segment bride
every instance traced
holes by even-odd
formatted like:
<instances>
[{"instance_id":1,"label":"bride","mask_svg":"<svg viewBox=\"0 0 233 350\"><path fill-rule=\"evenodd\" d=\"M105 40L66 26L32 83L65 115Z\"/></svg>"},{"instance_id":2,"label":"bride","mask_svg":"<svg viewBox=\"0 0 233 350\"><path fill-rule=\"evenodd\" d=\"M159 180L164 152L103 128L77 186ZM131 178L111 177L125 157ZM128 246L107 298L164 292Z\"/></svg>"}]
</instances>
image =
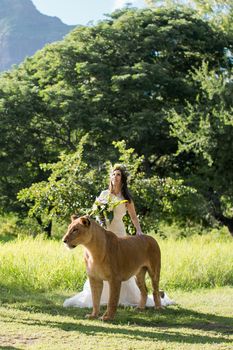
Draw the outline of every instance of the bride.
<instances>
[{"instance_id":1,"label":"bride","mask_svg":"<svg viewBox=\"0 0 233 350\"><path fill-rule=\"evenodd\" d=\"M123 218L127 211L136 230L137 235L143 235L136 213L133 201L128 189L127 182L127 173L126 169L123 165L117 164L113 169L110 179L109 189L101 192L100 196L97 199L98 202L106 203L110 201L113 205L113 217L111 221L106 220L105 224L107 229L122 237L126 236L126 230L123 222ZM122 282L119 303L120 305L129 306L135 306L139 304L140 296L140 292L134 277L131 277L128 281ZM92 300L90 284L88 278L81 292L70 298L66 299L63 305L65 307L78 307L83 308L85 307L92 308ZM101 305L108 304L109 288L108 284L105 280L101 297ZM169 299L166 293L161 293L161 303L163 307L175 303ZM149 294L146 305L148 307L153 307L154 303L153 296Z\"/></svg>"}]
</instances>

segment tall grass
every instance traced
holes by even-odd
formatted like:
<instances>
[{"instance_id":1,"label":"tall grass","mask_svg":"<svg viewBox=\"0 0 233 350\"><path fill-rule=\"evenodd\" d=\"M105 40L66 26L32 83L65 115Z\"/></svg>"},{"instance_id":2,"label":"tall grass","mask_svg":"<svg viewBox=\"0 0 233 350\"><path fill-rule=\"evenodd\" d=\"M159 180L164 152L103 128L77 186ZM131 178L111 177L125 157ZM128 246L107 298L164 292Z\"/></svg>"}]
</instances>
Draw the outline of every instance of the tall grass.
<instances>
[{"instance_id":1,"label":"tall grass","mask_svg":"<svg viewBox=\"0 0 233 350\"><path fill-rule=\"evenodd\" d=\"M31 238L18 239L13 241L0 244L0 286L8 288L14 288L33 291L70 290L74 291L81 289L86 277L83 259L83 252L81 246L71 251L67 250L60 241L49 241L37 236L35 239ZM202 287L207 287L233 285L233 240L230 238L223 240L210 236L194 236L188 239L176 240L171 238L166 240L159 240L162 254L162 266L160 287L167 290L178 289L189 290Z\"/></svg>"},{"instance_id":2,"label":"tall grass","mask_svg":"<svg viewBox=\"0 0 233 350\"><path fill-rule=\"evenodd\" d=\"M18 239L14 241L8 242L0 245L0 282L8 287L29 290L36 290L47 291L55 289L80 289L86 277L85 272L85 267L83 261L82 247L78 247L75 251L68 251L61 242L47 240L37 236L35 239L31 238Z\"/></svg>"},{"instance_id":3,"label":"tall grass","mask_svg":"<svg viewBox=\"0 0 233 350\"><path fill-rule=\"evenodd\" d=\"M160 245L162 253L162 261L161 284L162 288L169 289L177 289L190 290L196 288L233 285L233 241L230 237L229 241L211 240L211 237L201 236L193 236L188 239L178 240L179 241L170 239L165 241L161 241Z\"/></svg>"}]
</instances>

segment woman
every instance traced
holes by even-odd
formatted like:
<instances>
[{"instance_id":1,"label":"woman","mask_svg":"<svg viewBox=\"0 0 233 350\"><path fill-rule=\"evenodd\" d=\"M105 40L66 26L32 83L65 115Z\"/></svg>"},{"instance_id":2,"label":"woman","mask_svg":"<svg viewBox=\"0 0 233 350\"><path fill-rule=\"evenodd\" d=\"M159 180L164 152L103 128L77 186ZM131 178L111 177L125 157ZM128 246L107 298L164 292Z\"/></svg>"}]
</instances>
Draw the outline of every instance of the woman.
<instances>
[{"instance_id":1,"label":"woman","mask_svg":"<svg viewBox=\"0 0 233 350\"><path fill-rule=\"evenodd\" d=\"M136 230L137 235L143 235L140 225L135 209L133 201L128 189L127 182L128 174L125 167L117 163L114 167L110 177L109 189L100 193L99 199L106 200L109 196L112 201L119 202L123 200L127 200L125 204L120 204L114 207L113 214L113 219L111 223L107 223L106 228L111 231L115 233L119 236L126 236L126 230L123 222L123 218L127 210L134 226Z\"/></svg>"},{"instance_id":2,"label":"woman","mask_svg":"<svg viewBox=\"0 0 233 350\"><path fill-rule=\"evenodd\" d=\"M128 189L127 180L128 175L126 169L123 165L117 164L114 167L110 177L109 189L101 192L100 196L97 198L97 202L108 203L110 200L113 204L113 218L110 222L106 221L106 228L116 234L120 237L124 237L126 235L126 231L123 218L127 211L135 228L137 235L143 235L135 209L133 201ZM138 305L140 298L140 292L134 277L122 283L119 301L119 305L132 306ZM92 298L89 280L87 280L84 285L83 291L73 297L66 299L63 305L65 307L73 306L74 307L92 307ZM104 284L101 299L101 304L107 304L108 300L109 290L108 283L104 281ZM161 302L163 306L169 305L173 303L164 293ZM148 296L147 302L146 306L154 306L153 296Z\"/></svg>"}]
</instances>

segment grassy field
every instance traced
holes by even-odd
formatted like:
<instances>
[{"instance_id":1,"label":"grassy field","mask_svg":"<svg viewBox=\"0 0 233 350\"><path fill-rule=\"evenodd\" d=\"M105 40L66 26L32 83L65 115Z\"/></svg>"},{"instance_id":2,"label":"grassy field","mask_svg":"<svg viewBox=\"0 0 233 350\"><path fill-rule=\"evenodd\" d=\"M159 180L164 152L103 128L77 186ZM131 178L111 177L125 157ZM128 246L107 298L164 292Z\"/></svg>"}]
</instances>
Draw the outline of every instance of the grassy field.
<instances>
[{"instance_id":1,"label":"grassy field","mask_svg":"<svg viewBox=\"0 0 233 350\"><path fill-rule=\"evenodd\" d=\"M68 251L59 240L45 240L40 237L34 238L15 239L7 241L3 239L0 248L0 349L18 350L20 349L67 350L71 349L94 350L110 349L114 350L165 349L233 349L233 239L229 236L223 236L216 232L212 235L200 236L195 236L188 239L179 240L169 239L165 240L159 239L162 255L162 261L161 288L166 290L169 296L176 301L176 305L171 306L160 312L149 309L139 313L132 308L119 308L114 322L104 323L99 320L92 321L84 319L88 309L63 308L62 305L65 298L72 295L82 288L83 283L86 278L84 266L82 249L78 248L72 251Z\"/></svg>"},{"instance_id":2,"label":"grassy field","mask_svg":"<svg viewBox=\"0 0 233 350\"><path fill-rule=\"evenodd\" d=\"M84 319L87 309L65 308L61 306L66 295L61 293L28 293L1 288L2 301L0 308L0 349L15 349L67 350L71 349L90 350L99 350L108 349L117 350L172 349L176 350L195 349L232 349L233 343L233 311L232 307L233 293L233 288L226 287L212 289L198 290L191 292L173 291L172 296L176 301L178 305L173 305L158 313L151 309L139 313L132 308L119 308L114 322L104 323L99 320L92 321Z\"/></svg>"},{"instance_id":3,"label":"grassy field","mask_svg":"<svg viewBox=\"0 0 233 350\"><path fill-rule=\"evenodd\" d=\"M86 278L83 260L83 249L79 247L72 251L67 250L61 241L45 240L38 236L36 239L30 238L13 240L5 243L0 244L0 281L4 281L6 287L26 290L43 291L65 290L76 291L81 289ZM171 239L159 240L162 254L162 267L160 288L167 290L181 289L184 290L192 290L197 288L233 285L233 241L230 236L226 238L206 236L196 236L188 239L178 240Z\"/></svg>"}]
</instances>

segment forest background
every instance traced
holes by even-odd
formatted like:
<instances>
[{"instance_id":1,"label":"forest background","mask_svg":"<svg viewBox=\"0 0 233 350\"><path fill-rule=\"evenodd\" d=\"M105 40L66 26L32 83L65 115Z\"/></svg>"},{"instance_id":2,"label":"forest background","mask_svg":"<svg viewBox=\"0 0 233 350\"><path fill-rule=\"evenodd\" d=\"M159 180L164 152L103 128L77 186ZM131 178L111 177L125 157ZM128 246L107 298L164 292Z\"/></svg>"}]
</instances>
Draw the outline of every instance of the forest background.
<instances>
[{"instance_id":1,"label":"forest background","mask_svg":"<svg viewBox=\"0 0 233 350\"><path fill-rule=\"evenodd\" d=\"M116 162L124 162L130 171L130 188L145 232L154 231L166 236L168 231L160 228L174 225L179 228L177 235L186 236L196 232L201 233L224 225L233 235L233 120L232 116L233 8L231 1L210 1L193 1L187 5L177 1L148 1L148 9L138 10L130 6L114 12L96 25L78 26L60 42L48 45L17 67L0 75L0 211L5 218L4 229L12 232L12 227L34 234L43 231L50 237L53 232L53 224L62 223L66 225L72 213L85 214L89 210L100 190L107 187L110 167ZM134 233L127 219L128 231Z\"/></svg>"}]
</instances>

